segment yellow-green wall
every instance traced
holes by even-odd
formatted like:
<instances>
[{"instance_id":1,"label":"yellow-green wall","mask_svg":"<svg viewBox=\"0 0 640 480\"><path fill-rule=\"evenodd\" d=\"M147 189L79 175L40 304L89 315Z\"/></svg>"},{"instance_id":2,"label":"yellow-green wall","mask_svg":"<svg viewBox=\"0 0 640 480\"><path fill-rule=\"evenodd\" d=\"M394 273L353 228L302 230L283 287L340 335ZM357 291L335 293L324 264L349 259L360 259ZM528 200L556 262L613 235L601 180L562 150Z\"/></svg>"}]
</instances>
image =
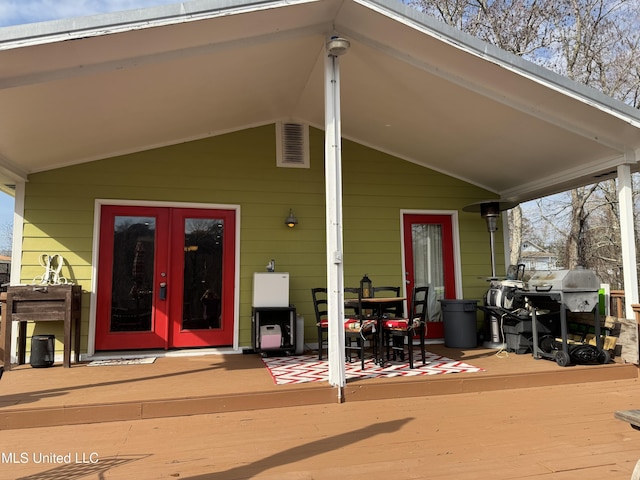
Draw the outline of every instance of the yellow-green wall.
<instances>
[{"instance_id":1,"label":"yellow-green wall","mask_svg":"<svg viewBox=\"0 0 640 480\"><path fill-rule=\"evenodd\" d=\"M58 169L31 175L26 186L25 213L21 283L29 283L43 271L37 259L41 253L62 254L70 266L62 273L87 291L91 284L95 198L146 201L190 202L240 205L240 346L250 346L250 310L253 271L263 271L270 258L275 259L277 271L288 271L291 276L291 301L305 319L305 340L312 343L316 339L310 288L326 284L324 164L324 133L312 128L310 132L311 165L309 169L276 167L275 127L270 125L192 142ZM400 209L437 210L459 210L459 222L464 298L480 299L488 284L480 278L491 273L486 225L479 215L461 212L462 206L491 197L489 192L414 164L345 140L342 151L343 167L344 261L346 285L356 285L366 272L376 285L402 284ZM83 300L82 350L86 352L89 312L89 295L85 293ZM291 207L300 222L293 230L283 223ZM503 270L501 235L497 235L499 272Z\"/></svg>"}]
</instances>

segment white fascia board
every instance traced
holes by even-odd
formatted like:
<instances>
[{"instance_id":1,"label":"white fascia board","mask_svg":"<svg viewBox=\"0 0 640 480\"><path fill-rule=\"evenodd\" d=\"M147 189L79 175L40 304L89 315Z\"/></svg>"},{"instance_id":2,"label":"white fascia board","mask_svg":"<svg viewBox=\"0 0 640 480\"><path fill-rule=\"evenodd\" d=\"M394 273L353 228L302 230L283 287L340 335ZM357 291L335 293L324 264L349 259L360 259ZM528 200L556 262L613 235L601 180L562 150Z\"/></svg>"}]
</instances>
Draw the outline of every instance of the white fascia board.
<instances>
[{"instance_id":1,"label":"white fascia board","mask_svg":"<svg viewBox=\"0 0 640 480\"><path fill-rule=\"evenodd\" d=\"M565 191L580 186L596 183L605 179L616 177L618 165L625 164L625 156L616 156L608 159L602 159L596 162L553 174L543 179L525 184L506 190L499 192L502 199L513 199L522 202Z\"/></svg>"},{"instance_id":2,"label":"white fascia board","mask_svg":"<svg viewBox=\"0 0 640 480\"><path fill-rule=\"evenodd\" d=\"M69 40L110 34L213 18L217 17L283 7L297 4L312 3L319 0L267 0L263 1L247 0L194 0L174 4L67 19L58 20L0 28L0 50L52 43Z\"/></svg>"}]
</instances>

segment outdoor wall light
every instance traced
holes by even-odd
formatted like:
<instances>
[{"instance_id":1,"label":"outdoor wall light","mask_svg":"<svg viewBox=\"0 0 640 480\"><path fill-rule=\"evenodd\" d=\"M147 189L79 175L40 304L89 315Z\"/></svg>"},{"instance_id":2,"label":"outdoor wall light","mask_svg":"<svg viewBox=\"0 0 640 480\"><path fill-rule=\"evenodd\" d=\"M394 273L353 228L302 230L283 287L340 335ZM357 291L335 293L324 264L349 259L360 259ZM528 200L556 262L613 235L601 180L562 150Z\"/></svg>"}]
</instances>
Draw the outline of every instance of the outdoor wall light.
<instances>
[{"instance_id":1,"label":"outdoor wall light","mask_svg":"<svg viewBox=\"0 0 640 480\"><path fill-rule=\"evenodd\" d=\"M298 224L298 220L293 213L292 209L290 209L288 217L285 219L285 223L289 228L293 228L294 226Z\"/></svg>"},{"instance_id":2,"label":"outdoor wall light","mask_svg":"<svg viewBox=\"0 0 640 480\"><path fill-rule=\"evenodd\" d=\"M333 36L326 45L326 48L330 56L334 56L335 57L340 56L346 53L350 46L350 42L344 38Z\"/></svg>"}]
</instances>

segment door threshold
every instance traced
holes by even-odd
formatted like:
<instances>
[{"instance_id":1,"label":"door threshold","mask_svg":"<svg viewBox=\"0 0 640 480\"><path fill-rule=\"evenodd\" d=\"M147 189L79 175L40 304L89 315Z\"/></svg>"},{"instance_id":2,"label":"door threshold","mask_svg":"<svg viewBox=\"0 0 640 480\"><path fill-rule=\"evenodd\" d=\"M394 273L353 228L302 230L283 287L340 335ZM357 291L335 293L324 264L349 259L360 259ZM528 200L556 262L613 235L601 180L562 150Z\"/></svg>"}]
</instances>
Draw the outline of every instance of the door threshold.
<instances>
[{"instance_id":1,"label":"door threshold","mask_svg":"<svg viewBox=\"0 0 640 480\"><path fill-rule=\"evenodd\" d=\"M245 348L234 349L231 347L213 347L209 348L202 348L171 350L133 350L119 351L97 352L92 355L84 354L81 355L81 361L87 361L116 359L148 358L150 357L163 358L197 356L214 355L219 355L242 354Z\"/></svg>"}]
</instances>

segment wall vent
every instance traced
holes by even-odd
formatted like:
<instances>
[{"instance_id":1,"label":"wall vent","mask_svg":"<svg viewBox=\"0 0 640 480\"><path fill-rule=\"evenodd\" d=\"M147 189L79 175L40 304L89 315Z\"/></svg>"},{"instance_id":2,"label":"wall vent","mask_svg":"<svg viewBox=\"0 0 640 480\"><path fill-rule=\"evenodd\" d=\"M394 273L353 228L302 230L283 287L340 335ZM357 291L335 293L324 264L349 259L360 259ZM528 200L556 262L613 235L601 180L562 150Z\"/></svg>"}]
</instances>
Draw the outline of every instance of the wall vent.
<instances>
[{"instance_id":1,"label":"wall vent","mask_svg":"<svg viewBox=\"0 0 640 480\"><path fill-rule=\"evenodd\" d=\"M277 146L277 166L281 167L298 168L309 168L309 164L308 125L304 124L287 122L280 122L276 124Z\"/></svg>"}]
</instances>

